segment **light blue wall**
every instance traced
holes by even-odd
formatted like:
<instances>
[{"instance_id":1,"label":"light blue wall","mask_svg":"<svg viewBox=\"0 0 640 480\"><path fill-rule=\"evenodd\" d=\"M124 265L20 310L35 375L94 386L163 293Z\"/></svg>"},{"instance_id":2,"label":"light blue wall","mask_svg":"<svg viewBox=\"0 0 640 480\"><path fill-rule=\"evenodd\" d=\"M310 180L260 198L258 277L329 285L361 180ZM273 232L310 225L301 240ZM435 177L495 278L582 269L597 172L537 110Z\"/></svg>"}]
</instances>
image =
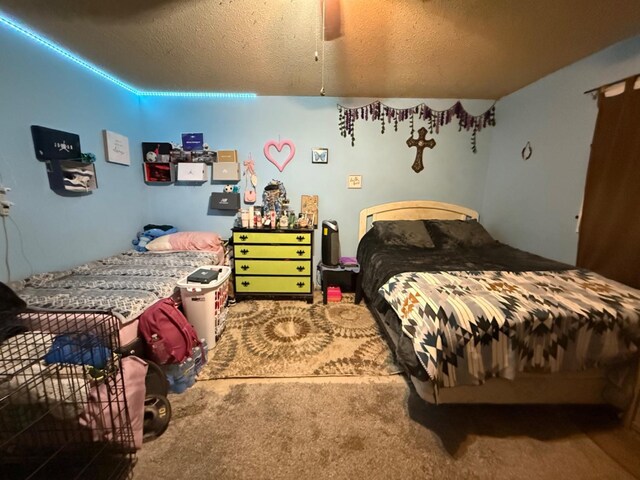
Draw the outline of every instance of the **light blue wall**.
<instances>
[{"instance_id":1,"label":"light blue wall","mask_svg":"<svg viewBox=\"0 0 640 480\"><path fill-rule=\"evenodd\" d=\"M210 182L200 185L149 186L142 182L141 141L180 141L180 133L201 131L213 149L238 149L241 161L251 153L256 161L259 194L270 179L277 178L285 183L293 208L299 211L301 194L317 194L320 198L320 219L336 219L340 225L343 256L355 254L357 243L357 221L359 210L373 204L406 199L431 199L461 204L481 211L482 220L492 234L504 242L563 261L574 262L576 249L575 216L579 211L597 106L584 90L640 71L640 37L628 40L563 69L499 101L497 108L498 126L478 134L479 151L474 156L469 147L469 134L450 124L436 137L436 148L425 152L425 170L417 175L410 168L416 150L407 148L408 122L381 135L379 123L357 121L355 147L339 135L336 103L352 106L366 104L372 99L342 99L322 97L260 97L254 100L231 100L139 98L4 28L0 28L0 102L3 114L0 118L0 173L3 183L13 189L8 198L16 204L7 223L12 280L22 278L33 272L60 269L127 249L134 234L145 223L172 223L182 230L213 230L228 237L234 216L208 210L208 195L223 188ZM84 151L96 153L99 188L92 195L71 198L59 196L49 189L44 165L35 159L29 127L32 123L79 133ZM129 137L132 154L131 168L104 162L102 129L111 129ZM297 149L295 158L282 173L265 160L262 149L267 139L292 139ZM329 147L329 164L313 165L310 160L312 147ZM462 101L468 110L479 115L490 106L490 101ZM348 190L346 184L348 174L363 175L363 189ZM422 99L385 99L384 103L403 108L419 103ZM528 140L534 149L532 158L524 163L519 153ZM449 107L455 100L426 100L435 110ZM0 263L0 279L8 279L6 266ZM319 257L319 235L316 242L316 261Z\"/></svg>"},{"instance_id":2,"label":"light blue wall","mask_svg":"<svg viewBox=\"0 0 640 480\"><path fill-rule=\"evenodd\" d=\"M230 101L193 99L146 98L141 101L145 141L167 141L180 143L182 132L202 132L212 149L237 149L241 163L251 153L255 161L259 182L257 190L260 197L267 182L274 178L283 181L294 211L300 211L300 195L305 194L319 194L319 218L339 221L342 255L356 255L358 216L361 209L378 203L414 199L430 199L456 203L477 209L481 208L492 128L482 131L478 136L478 154L471 153L469 132L459 132L456 123L447 126L435 137L437 144L434 149L424 151L425 169L417 175L411 169L416 149L405 146L411 130L408 121L399 125L397 133L388 125L384 136L380 132L380 123L356 121L356 147L339 135L337 103L350 106L368 104L372 99L343 99L324 97L260 97L254 100ZM173 224L181 229L205 229L217 231L224 237L229 237L234 216L225 216L216 211L207 211L210 192L222 190L222 186L208 182L200 186L171 185L144 187L149 202L150 222ZM296 156L281 174L263 155L263 146L269 139L291 139L296 147ZM315 147L329 148L329 162L325 165L311 164L311 150ZM492 103L488 101L462 101L467 110L475 114L483 113ZM385 103L395 107L408 107L424 101L413 99L386 99ZM348 174L362 174L362 190L347 189ZM427 104L436 109L448 109L456 100L426 100ZM320 256L320 236L316 235L316 261ZM417 120L415 129L423 125Z\"/></svg>"},{"instance_id":3,"label":"light blue wall","mask_svg":"<svg viewBox=\"0 0 640 480\"><path fill-rule=\"evenodd\" d=\"M270 178L284 181L293 208L299 211L301 194L320 195L320 219L337 219L340 225L343 255L355 255L357 243L357 222L359 210L373 204L397 200L423 198L459 203L477 209L481 208L491 135L491 128L478 135L478 154L471 153L468 132L458 133L456 124L448 125L436 136L437 146L425 153L425 170L417 175L410 169L416 151L405 146L410 124L400 124L398 133L388 126L383 136L378 123L356 122L356 147L339 135L337 101L349 106L366 104L372 99L344 99L313 97L263 97L253 100L226 100L151 98L141 99L81 68L62 57L3 27L0 31L0 64L4 65L0 81L0 102L4 114L0 119L0 173L3 183L12 188L9 199L15 203L7 226L9 234L9 257L13 281L36 272L61 269L130 248L131 237L146 223L170 223L182 230L213 230L228 238L234 217L207 209L210 192L222 190L221 184L152 186L143 183L141 141L179 141L182 132L201 131L213 149L238 149L242 161L251 153L256 161L259 195ZM99 187L91 196L61 197L49 189L45 165L35 159L29 126L33 124L79 133L83 151L95 152ZM105 128L128 136L132 155L131 168L104 162L102 132ZM282 174L265 159L261 151L266 140L290 138L298 148L294 159ZM329 147L329 164L313 165L310 160L312 147ZM470 113L483 113L492 103L487 101L463 101ZM347 174L363 175L363 189L347 190ZM413 106L423 100L389 99L384 102L397 107ZM430 100L426 102L435 109L449 108L456 100ZM0 264L0 279L9 278L5 266ZM316 261L320 251L319 235L316 242Z\"/></svg>"},{"instance_id":4,"label":"light blue wall","mask_svg":"<svg viewBox=\"0 0 640 480\"><path fill-rule=\"evenodd\" d=\"M0 25L0 171L4 184L12 188L8 198L15 203L11 210L11 219L6 222L9 238L9 257L12 281L31 274L30 262L34 272L63 269L84 261L92 260L130 248L130 240L147 219L145 196L139 162L130 167L106 163L104 157L102 130L108 129L128 136L132 146L139 146L141 139L140 111L137 97L6 28ZM32 124L73 132L80 135L82 151L95 153L97 157L96 168L99 188L90 195L72 198L61 196L50 190L44 163L36 160L30 130ZM0 281L7 281L8 275L4 260L0 264ZM4 259L5 245L4 235L0 235L0 253ZM17 226L22 233L22 248Z\"/></svg>"},{"instance_id":5,"label":"light blue wall","mask_svg":"<svg viewBox=\"0 0 640 480\"><path fill-rule=\"evenodd\" d=\"M613 46L550 75L500 100L497 105L498 123L494 129L482 213L482 221L498 239L523 249L565 262L575 263L577 247L576 216L580 210L593 132L597 115L597 105L590 95L583 95L584 91L640 72L640 36ZM533 154L529 160L523 161L520 152L528 141L532 144Z\"/></svg>"}]
</instances>

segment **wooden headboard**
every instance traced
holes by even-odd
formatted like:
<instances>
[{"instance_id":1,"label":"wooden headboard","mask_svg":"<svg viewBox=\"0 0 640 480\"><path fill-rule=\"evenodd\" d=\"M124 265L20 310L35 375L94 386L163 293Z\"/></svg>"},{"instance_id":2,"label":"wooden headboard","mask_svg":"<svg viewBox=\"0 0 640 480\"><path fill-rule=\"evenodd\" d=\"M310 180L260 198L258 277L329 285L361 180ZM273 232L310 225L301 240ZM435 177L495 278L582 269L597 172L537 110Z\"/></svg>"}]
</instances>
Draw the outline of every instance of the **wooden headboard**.
<instances>
[{"instance_id":1,"label":"wooden headboard","mask_svg":"<svg viewBox=\"0 0 640 480\"><path fill-rule=\"evenodd\" d=\"M432 219L452 220L457 219L461 220L478 219L478 214L476 211L457 205L432 201L404 201L388 203L374 206L364 209L360 212L359 221L359 227L358 240L366 233L369 225L377 220L409 220Z\"/></svg>"}]
</instances>

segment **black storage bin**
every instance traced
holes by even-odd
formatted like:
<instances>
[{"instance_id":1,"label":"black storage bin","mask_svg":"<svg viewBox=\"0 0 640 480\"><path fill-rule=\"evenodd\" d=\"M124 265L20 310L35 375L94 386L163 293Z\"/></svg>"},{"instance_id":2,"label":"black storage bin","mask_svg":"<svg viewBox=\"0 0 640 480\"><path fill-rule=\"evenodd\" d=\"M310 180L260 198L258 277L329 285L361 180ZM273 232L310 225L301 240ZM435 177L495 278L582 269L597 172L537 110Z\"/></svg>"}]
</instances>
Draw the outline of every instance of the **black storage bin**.
<instances>
[{"instance_id":1,"label":"black storage bin","mask_svg":"<svg viewBox=\"0 0 640 480\"><path fill-rule=\"evenodd\" d=\"M210 209L227 210L240 210L240 193L212 192L210 199L209 207Z\"/></svg>"}]
</instances>

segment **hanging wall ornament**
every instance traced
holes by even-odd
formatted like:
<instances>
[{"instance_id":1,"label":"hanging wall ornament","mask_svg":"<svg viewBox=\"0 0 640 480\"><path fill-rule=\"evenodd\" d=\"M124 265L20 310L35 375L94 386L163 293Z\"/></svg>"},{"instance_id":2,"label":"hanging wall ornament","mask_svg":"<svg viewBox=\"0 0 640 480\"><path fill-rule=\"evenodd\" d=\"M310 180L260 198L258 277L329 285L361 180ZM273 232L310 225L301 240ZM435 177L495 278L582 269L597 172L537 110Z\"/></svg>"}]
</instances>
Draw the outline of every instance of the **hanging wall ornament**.
<instances>
[{"instance_id":1,"label":"hanging wall ornament","mask_svg":"<svg viewBox=\"0 0 640 480\"><path fill-rule=\"evenodd\" d=\"M423 160L423 154L425 148L434 148L436 144L435 140L433 139L426 140L427 129L425 127L421 127L418 131L418 138L414 139L412 135L406 142L409 147L415 147L417 148L415 160L411 168L417 173L418 173L424 169Z\"/></svg>"},{"instance_id":2,"label":"hanging wall ornament","mask_svg":"<svg viewBox=\"0 0 640 480\"><path fill-rule=\"evenodd\" d=\"M471 147L473 154L477 152L476 140L477 133L488 126L495 126L495 104L482 114L475 116L466 111L461 102L457 102L447 110L437 111L422 103L412 107L404 108L396 108L383 104L378 100L367 105L351 108L338 104L339 122L339 132L344 137L350 136L352 146L355 146L355 123L358 119L377 121L381 121L381 133L385 133L385 126L392 123L396 132L399 123L410 120L412 138L414 131L414 118L427 122L427 133L432 134L438 134L441 127L448 124L457 119L459 130L471 131Z\"/></svg>"},{"instance_id":3,"label":"hanging wall ornament","mask_svg":"<svg viewBox=\"0 0 640 480\"><path fill-rule=\"evenodd\" d=\"M244 175L245 177L245 182L244 201L248 204L255 203L256 199L256 192L255 188L257 184L257 177L255 173L255 163L250 154L248 159L243 162L245 169Z\"/></svg>"},{"instance_id":4,"label":"hanging wall ornament","mask_svg":"<svg viewBox=\"0 0 640 480\"><path fill-rule=\"evenodd\" d=\"M272 162L277 168L281 173L287 165L293 158L295 154L295 146L291 140L280 140L276 142L275 140L270 140L265 143L264 148L264 154L268 161ZM272 146L280 154L285 147L289 147L289 153L286 159L280 164L273 156L271 152Z\"/></svg>"}]
</instances>

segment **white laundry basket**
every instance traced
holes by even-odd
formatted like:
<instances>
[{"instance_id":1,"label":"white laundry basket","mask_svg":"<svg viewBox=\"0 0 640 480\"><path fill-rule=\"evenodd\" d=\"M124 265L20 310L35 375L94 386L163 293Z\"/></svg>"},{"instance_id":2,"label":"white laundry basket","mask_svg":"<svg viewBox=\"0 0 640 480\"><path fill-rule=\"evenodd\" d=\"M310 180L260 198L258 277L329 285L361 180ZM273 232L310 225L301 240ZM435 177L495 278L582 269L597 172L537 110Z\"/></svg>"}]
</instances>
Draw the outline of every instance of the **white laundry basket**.
<instances>
[{"instance_id":1,"label":"white laundry basket","mask_svg":"<svg viewBox=\"0 0 640 480\"><path fill-rule=\"evenodd\" d=\"M182 278L177 284L180 289L183 307L186 317L196 330L199 337L205 339L209 348L213 348L225 327L228 309L227 304L229 278L231 273L231 268L227 266L218 266L211 265L200 267L196 270L207 269L219 272L217 280L208 284L188 282L186 277Z\"/></svg>"}]
</instances>

